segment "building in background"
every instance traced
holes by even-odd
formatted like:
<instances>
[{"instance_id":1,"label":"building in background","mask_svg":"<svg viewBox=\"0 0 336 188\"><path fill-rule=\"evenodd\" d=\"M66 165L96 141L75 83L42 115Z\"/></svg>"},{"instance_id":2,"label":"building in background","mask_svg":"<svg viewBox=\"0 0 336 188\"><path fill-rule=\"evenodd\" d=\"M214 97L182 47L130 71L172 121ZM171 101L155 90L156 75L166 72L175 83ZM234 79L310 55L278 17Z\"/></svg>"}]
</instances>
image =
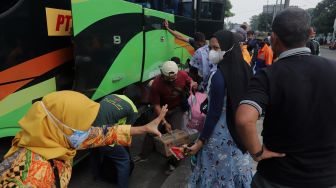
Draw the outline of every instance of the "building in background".
<instances>
[{"instance_id":1,"label":"building in background","mask_svg":"<svg viewBox=\"0 0 336 188\"><path fill-rule=\"evenodd\" d=\"M282 11L280 10L284 9L284 4L279 4L275 5L264 5L263 8L263 13L272 14L275 12L273 11L277 12Z\"/></svg>"},{"instance_id":2,"label":"building in background","mask_svg":"<svg viewBox=\"0 0 336 188\"><path fill-rule=\"evenodd\" d=\"M273 14L274 12L276 13L284 9L285 8L285 4L274 4L272 5L264 5L263 8L263 12L261 13ZM291 6L289 7L294 7L298 8L298 6Z\"/></svg>"}]
</instances>

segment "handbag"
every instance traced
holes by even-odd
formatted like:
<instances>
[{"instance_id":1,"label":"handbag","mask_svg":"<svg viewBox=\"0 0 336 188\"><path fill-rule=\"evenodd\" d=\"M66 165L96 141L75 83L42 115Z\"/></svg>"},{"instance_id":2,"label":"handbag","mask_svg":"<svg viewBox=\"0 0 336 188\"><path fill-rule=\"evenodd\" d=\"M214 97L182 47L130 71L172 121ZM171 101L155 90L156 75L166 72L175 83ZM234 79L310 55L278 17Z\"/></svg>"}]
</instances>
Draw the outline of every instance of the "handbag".
<instances>
[{"instance_id":1,"label":"handbag","mask_svg":"<svg viewBox=\"0 0 336 188\"><path fill-rule=\"evenodd\" d=\"M199 131L200 132L202 131L205 120L206 115L199 109L201 109L201 105L207 98L207 94L199 92L193 92L191 88L190 91L190 95L188 99L188 103L190 107L187 125L187 128L195 129Z\"/></svg>"}]
</instances>

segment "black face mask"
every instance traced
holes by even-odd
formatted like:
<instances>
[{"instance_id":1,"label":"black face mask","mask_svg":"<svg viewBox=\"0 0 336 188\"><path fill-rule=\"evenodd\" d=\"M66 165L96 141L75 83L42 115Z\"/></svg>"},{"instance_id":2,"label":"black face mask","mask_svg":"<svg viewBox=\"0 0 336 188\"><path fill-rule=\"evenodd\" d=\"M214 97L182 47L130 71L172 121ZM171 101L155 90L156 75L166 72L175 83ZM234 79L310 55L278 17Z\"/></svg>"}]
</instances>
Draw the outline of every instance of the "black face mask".
<instances>
[{"instance_id":1,"label":"black face mask","mask_svg":"<svg viewBox=\"0 0 336 188\"><path fill-rule=\"evenodd\" d=\"M163 75L162 78L163 81L165 82L163 83L172 84L174 83L176 79L172 80L167 80Z\"/></svg>"},{"instance_id":2,"label":"black face mask","mask_svg":"<svg viewBox=\"0 0 336 188\"><path fill-rule=\"evenodd\" d=\"M175 82L173 81L164 80L165 83L169 84L173 84Z\"/></svg>"}]
</instances>

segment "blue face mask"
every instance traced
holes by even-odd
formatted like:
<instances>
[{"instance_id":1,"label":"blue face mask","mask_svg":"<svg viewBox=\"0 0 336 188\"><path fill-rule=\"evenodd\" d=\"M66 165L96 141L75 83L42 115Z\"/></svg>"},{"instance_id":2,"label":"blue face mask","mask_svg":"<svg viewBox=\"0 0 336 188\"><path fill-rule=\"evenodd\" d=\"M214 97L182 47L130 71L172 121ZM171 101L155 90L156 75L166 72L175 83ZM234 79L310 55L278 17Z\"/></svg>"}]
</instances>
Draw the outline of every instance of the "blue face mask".
<instances>
[{"instance_id":1,"label":"blue face mask","mask_svg":"<svg viewBox=\"0 0 336 188\"><path fill-rule=\"evenodd\" d=\"M79 147L85 139L86 140L89 135L90 129L87 131L83 131L74 129L66 125L60 121L49 111L47 109L42 101L40 101L40 102L46 113L48 117L58 129L68 140L73 148L79 148ZM64 126L62 127L70 129L74 132L70 135L65 134L59 126Z\"/></svg>"}]
</instances>

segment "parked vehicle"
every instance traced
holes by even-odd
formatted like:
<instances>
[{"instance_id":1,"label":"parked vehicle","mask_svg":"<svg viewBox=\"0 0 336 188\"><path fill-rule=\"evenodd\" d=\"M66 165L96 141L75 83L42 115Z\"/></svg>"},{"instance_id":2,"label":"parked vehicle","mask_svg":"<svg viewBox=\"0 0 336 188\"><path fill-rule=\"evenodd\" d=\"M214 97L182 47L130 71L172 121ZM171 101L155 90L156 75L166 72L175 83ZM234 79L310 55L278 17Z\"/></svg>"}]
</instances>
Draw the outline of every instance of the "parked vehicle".
<instances>
[{"instance_id":1,"label":"parked vehicle","mask_svg":"<svg viewBox=\"0 0 336 188\"><path fill-rule=\"evenodd\" d=\"M224 8L216 10L216 17L202 17L201 8L205 6L211 7L224 6L224 1L212 0L197 0L191 1L194 5L191 17L183 17L183 2L180 2L181 8L178 15L143 7L142 5L121 0L71 0L44 1L16 0L5 0L0 3L0 123L0 142L2 150L6 150L7 144L3 145L4 141L13 136L20 130L18 122L36 100L51 92L62 90L75 90L83 93L94 100L98 100L106 95L120 91L129 85L145 83L160 73L159 66L165 61L174 57L179 57L184 65L195 51L189 44L178 40L165 30L162 24L164 20L168 20L173 28L182 33L190 36L197 30L210 34L222 28L223 24Z\"/></svg>"}]
</instances>

